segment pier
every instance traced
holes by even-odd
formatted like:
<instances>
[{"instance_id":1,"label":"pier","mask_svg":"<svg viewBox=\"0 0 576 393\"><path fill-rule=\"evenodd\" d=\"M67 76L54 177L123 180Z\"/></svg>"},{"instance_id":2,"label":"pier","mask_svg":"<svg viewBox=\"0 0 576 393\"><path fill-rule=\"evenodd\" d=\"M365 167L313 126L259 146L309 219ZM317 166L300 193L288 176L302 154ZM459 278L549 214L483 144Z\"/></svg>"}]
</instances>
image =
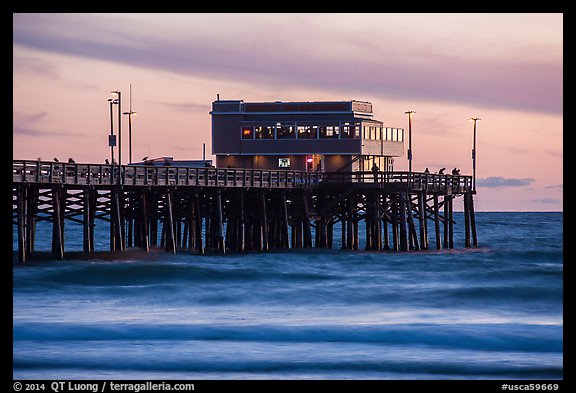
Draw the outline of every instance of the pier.
<instances>
[{"instance_id":1,"label":"pier","mask_svg":"<svg viewBox=\"0 0 576 393\"><path fill-rule=\"evenodd\" d=\"M110 226L110 251L123 251L133 246L147 250L160 246L168 253L187 252L196 254L262 252L280 249L317 248L333 248L334 226L341 225L342 249L407 252L434 249L449 249L454 247L453 199L464 197L465 247L478 247L471 176L436 174L416 172L333 172L220 168L197 168L170 166L85 164L13 160L13 223L18 229L18 262L23 263L33 258L37 221L52 222L52 253L57 260L65 257L65 222L70 221L83 225L83 252L94 253L94 228L97 223ZM360 245L359 226L363 224L366 230L365 243ZM429 239L427 229L434 225L434 239Z\"/></svg>"}]
</instances>

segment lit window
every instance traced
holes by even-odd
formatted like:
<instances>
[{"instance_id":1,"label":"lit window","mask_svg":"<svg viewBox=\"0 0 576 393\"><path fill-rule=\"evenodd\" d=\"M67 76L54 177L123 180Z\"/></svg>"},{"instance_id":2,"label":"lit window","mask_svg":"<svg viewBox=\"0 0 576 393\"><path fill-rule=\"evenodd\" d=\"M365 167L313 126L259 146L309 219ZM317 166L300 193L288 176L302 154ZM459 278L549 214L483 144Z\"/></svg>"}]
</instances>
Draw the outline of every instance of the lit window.
<instances>
[{"instance_id":1,"label":"lit window","mask_svg":"<svg viewBox=\"0 0 576 393\"><path fill-rule=\"evenodd\" d=\"M278 167L281 168L290 168L290 158L279 158L278 163Z\"/></svg>"},{"instance_id":2,"label":"lit window","mask_svg":"<svg viewBox=\"0 0 576 393\"><path fill-rule=\"evenodd\" d=\"M351 132L350 127L348 123L346 123L341 127L342 131L342 138L349 138L353 137L352 133Z\"/></svg>"},{"instance_id":3,"label":"lit window","mask_svg":"<svg viewBox=\"0 0 576 393\"><path fill-rule=\"evenodd\" d=\"M242 129L242 133L241 135L242 139L253 139L253 128L251 127L243 127Z\"/></svg>"},{"instance_id":4,"label":"lit window","mask_svg":"<svg viewBox=\"0 0 576 393\"><path fill-rule=\"evenodd\" d=\"M320 126L319 128L320 134L320 138L338 138L339 136L339 127L330 125L331 126Z\"/></svg>"},{"instance_id":5,"label":"lit window","mask_svg":"<svg viewBox=\"0 0 576 393\"><path fill-rule=\"evenodd\" d=\"M283 125L277 124L276 128L277 138L280 139L294 139L296 134L295 135L294 127L292 126Z\"/></svg>"},{"instance_id":6,"label":"lit window","mask_svg":"<svg viewBox=\"0 0 576 393\"><path fill-rule=\"evenodd\" d=\"M259 126L255 127L255 135L256 139L274 139L274 126Z\"/></svg>"},{"instance_id":7,"label":"lit window","mask_svg":"<svg viewBox=\"0 0 576 393\"><path fill-rule=\"evenodd\" d=\"M304 126L298 126L298 139L316 139L317 137L317 128L308 125Z\"/></svg>"}]
</instances>

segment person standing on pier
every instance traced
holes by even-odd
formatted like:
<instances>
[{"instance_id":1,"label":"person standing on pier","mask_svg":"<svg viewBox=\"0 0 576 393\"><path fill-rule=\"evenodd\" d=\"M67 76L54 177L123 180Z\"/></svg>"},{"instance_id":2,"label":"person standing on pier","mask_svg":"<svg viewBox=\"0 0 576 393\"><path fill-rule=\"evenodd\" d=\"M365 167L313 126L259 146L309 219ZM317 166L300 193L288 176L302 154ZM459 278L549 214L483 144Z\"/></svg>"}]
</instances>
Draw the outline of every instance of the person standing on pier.
<instances>
[{"instance_id":1,"label":"person standing on pier","mask_svg":"<svg viewBox=\"0 0 576 393\"><path fill-rule=\"evenodd\" d=\"M374 175L374 182L377 183L378 183L378 177L379 167L374 163L371 169Z\"/></svg>"}]
</instances>

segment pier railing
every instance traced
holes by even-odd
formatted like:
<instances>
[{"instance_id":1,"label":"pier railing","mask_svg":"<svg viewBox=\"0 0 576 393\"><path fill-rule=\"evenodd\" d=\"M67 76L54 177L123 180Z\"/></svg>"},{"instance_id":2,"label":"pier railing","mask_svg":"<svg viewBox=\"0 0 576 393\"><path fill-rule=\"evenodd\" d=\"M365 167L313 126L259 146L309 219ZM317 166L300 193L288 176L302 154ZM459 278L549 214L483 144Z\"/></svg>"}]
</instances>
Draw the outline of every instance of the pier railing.
<instances>
[{"instance_id":1,"label":"pier railing","mask_svg":"<svg viewBox=\"0 0 576 393\"><path fill-rule=\"evenodd\" d=\"M199 168L167 166L123 165L63 163L38 161L13 160L13 182L24 182L81 185L115 185L113 184L152 186L173 185L243 187L290 188L308 188L321 182L322 173L316 172L291 171L283 170L257 170L207 167Z\"/></svg>"},{"instance_id":2,"label":"pier railing","mask_svg":"<svg viewBox=\"0 0 576 393\"><path fill-rule=\"evenodd\" d=\"M370 171L365 171L361 172L325 172L322 180L323 184L362 183L374 185L375 184L382 188L393 191L400 191L404 190L448 193L450 191L454 193L466 192L472 190L472 176L462 175L437 174L421 172L396 171L392 172L376 172L376 178L374 173Z\"/></svg>"},{"instance_id":3,"label":"pier railing","mask_svg":"<svg viewBox=\"0 0 576 393\"><path fill-rule=\"evenodd\" d=\"M26 182L35 183L81 185L112 185L116 184L148 186L181 185L190 186L284 188L310 188L322 184L363 183L371 187L375 185L393 191L401 191L452 192L456 193L470 191L472 187L472 176L412 172L378 172L375 177L373 172L315 172L280 170L266 170L210 167L200 168L169 166L124 165L63 163L39 161L13 160L13 182L18 183Z\"/></svg>"}]
</instances>

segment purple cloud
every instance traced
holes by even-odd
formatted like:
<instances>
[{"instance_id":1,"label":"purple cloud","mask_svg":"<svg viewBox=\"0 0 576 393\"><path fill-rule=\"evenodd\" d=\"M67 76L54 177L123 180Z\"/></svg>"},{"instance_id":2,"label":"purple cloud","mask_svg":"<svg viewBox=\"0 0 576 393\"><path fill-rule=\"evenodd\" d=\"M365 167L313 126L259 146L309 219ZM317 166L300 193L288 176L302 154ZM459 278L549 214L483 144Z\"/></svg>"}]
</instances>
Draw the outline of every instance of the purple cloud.
<instances>
[{"instance_id":1,"label":"purple cloud","mask_svg":"<svg viewBox=\"0 0 576 393\"><path fill-rule=\"evenodd\" d=\"M529 201L535 203L550 204L557 204L562 202L558 199L552 198L542 198L540 199L533 199Z\"/></svg>"},{"instance_id":2,"label":"purple cloud","mask_svg":"<svg viewBox=\"0 0 576 393\"><path fill-rule=\"evenodd\" d=\"M476 180L478 186L485 187L520 187L527 186L533 183L536 180L532 178L514 178L492 177L480 179Z\"/></svg>"},{"instance_id":3,"label":"purple cloud","mask_svg":"<svg viewBox=\"0 0 576 393\"><path fill-rule=\"evenodd\" d=\"M563 112L562 89L562 60L547 54L545 45L535 41L532 53L545 53L539 57L507 55L506 37L494 37L492 43L502 49L500 57L479 55L465 47L465 38L450 36L433 36L428 43L416 44L423 32L407 30L400 33L387 29L385 23L379 24L373 36L362 30L334 30L334 25L321 25L329 17L293 15L280 24L277 17L248 15L253 22L248 23L242 18L219 15L205 15L213 22L210 26L191 15L179 17L191 19L189 25L177 24L153 25L149 19L141 21L152 25L131 24L115 15L73 14L17 14L14 18L14 44L47 51L190 75L242 81L271 86L295 86L378 96L383 98L440 100L501 108L509 108L558 114ZM216 27L226 23L234 23L234 36ZM199 22L199 30L194 30L192 21ZM442 51L431 48L429 44L446 49Z\"/></svg>"}]
</instances>

